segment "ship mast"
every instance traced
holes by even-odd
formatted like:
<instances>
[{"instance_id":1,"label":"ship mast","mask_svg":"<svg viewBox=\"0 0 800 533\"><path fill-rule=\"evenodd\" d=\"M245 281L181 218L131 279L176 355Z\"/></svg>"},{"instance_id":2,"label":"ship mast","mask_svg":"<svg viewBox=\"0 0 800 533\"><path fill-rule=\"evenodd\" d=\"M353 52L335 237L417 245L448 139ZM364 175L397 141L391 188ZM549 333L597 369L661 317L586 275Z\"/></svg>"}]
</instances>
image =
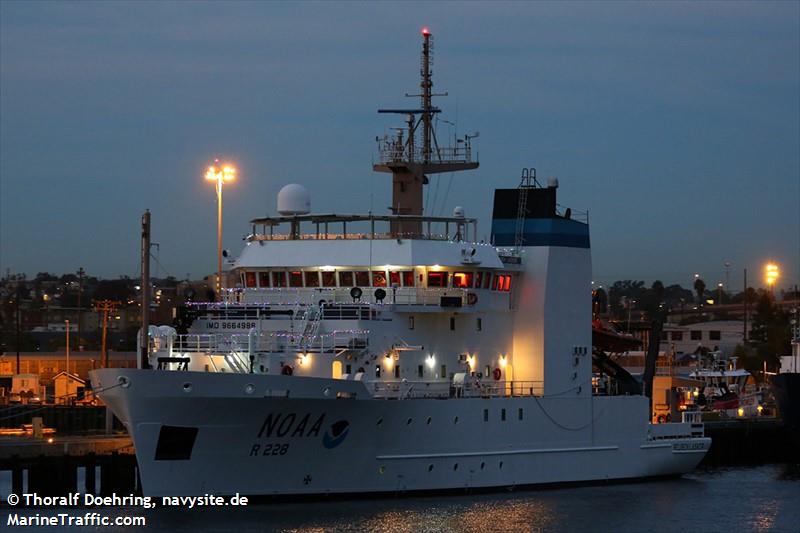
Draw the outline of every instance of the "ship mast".
<instances>
[{"instance_id":1,"label":"ship mast","mask_svg":"<svg viewBox=\"0 0 800 533\"><path fill-rule=\"evenodd\" d=\"M433 117L442 110L433 105L433 96L447 96L447 93L433 94L432 68L432 35L427 27L422 29L423 41L420 74L420 94L406 94L407 97L420 97L420 109L379 109L377 113L406 114L406 128L396 128L395 136L378 138L379 162L372 166L374 171L392 173L392 204L390 209L394 215L422 216L423 212L423 190L428 181L427 174L462 171L478 168L479 163L472 160L471 140L478 135L468 135L456 140L455 146L440 147L436 138ZM391 223L392 235L412 237L422 233L422 222L417 220L396 220ZM416 142L417 136L421 136L421 147Z\"/></svg>"}]
</instances>

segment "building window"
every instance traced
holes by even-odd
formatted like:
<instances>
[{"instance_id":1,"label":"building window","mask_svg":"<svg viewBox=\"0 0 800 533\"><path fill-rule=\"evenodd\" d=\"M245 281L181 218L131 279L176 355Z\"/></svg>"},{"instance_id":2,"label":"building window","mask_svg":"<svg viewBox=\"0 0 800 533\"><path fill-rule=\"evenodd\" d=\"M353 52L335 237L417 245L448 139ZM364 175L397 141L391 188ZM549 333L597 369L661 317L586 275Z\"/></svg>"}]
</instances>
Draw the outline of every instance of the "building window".
<instances>
[{"instance_id":1,"label":"building window","mask_svg":"<svg viewBox=\"0 0 800 533\"><path fill-rule=\"evenodd\" d=\"M351 374L352 370L352 368L351 364L347 364L345 367L346 370L345 371L348 375Z\"/></svg>"},{"instance_id":2,"label":"building window","mask_svg":"<svg viewBox=\"0 0 800 533\"><path fill-rule=\"evenodd\" d=\"M519 408L518 411L518 420L523 420L523 408Z\"/></svg>"},{"instance_id":3,"label":"building window","mask_svg":"<svg viewBox=\"0 0 800 533\"><path fill-rule=\"evenodd\" d=\"M721 331L715 330L710 330L709 333L709 339L712 340L721 340Z\"/></svg>"},{"instance_id":4,"label":"building window","mask_svg":"<svg viewBox=\"0 0 800 533\"><path fill-rule=\"evenodd\" d=\"M506 409L502 408L504 409L501 409L501 421L505 421L506 419Z\"/></svg>"},{"instance_id":5,"label":"building window","mask_svg":"<svg viewBox=\"0 0 800 533\"><path fill-rule=\"evenodd\" d=\"M674 341L681 341L683 340L683 336L681 331L672 331L671 334L671 340Z\"/></svg>"},{"instance_id":6,"label":"building window","mask_svg":"<svg viewBox=\"0 0 800 533\"><path fill-rule=\"evenodd\" d=\"M488 409L484 409L483 414L483 416L484 422L488 422L489 416L489 414Z\"/></svg>"},{"instance_id":7,"label":"building window","mask_svg":"<svg viewBox=\"0 0 800 533\"><path fill-rule=\"evenodd\" d=\"M375 376L376 378L380 378L381 376L381 369L380 365L376 365L375 368Z\"/></svg>"},{"instance_id":8,"label":"building window","mask_svg":"<svg viewBox=\"0 0 800 533\"><path fill-rule=\"evenodd\" d=\"M691 340L696 341L702 340L702 331L698 330L691 330L690 335Z\"/></svg>"},{"instance_id":9,"label":"building window","mask_svg":"<svg viewBox=\"0 0 800 533\"><path fill-rule=\"evenodd\" d=\"M660 339L661 337L661 341L668 341L668 332L666 331L662 331L661 334Z\"/></svg>"},{"instance_id":10,"label":"building window","mask_svg":"<svg viewBox=\"0 0 800 533\"><path fill-rule=\"evenodd\" d=\"M450 317L450 330L453 331L455 330L455 317Z\"/></svg>"},{"instance_id":11,"label":"building window","mask_svg":"<svg viewBox=\"0 0 800 533\"><path fill-rule=\"evenodd\" d=\"M336 287L336 277L334 271L322 271L322 285L325 287Z\"/></svg>"},{"instance_id":12,"label":"building window","mask_svg":"<svg viewBox=\"0 0 800 533\"><path fill-rule=\"evenodd\" d=\"M482 332L482 318L477 318L476 321L476 330L480 332L481 330Z\"/></svg>"},{"instance_id":13,"label":"building window","mask_svg":"<svg viewBox=\"0 0 800 533\"><path fill-rule=\"evenodd\" d=\"M442 378L447 378L447 372L446 365L441 365L441 374Z\"/></svg>"},{"instance_id":14,"label":"building window","mask_svg":"<svg viewBox=\"0 0 800 533\"><path fill-rule=\"evenodd\" d=\"M259 286L263 288L266 288L270 286L269 277L269 272L259 272L258 275Z\"/></svg>"},{"instance_id":15,"label":"building window","mask_svg":"<svg viewBox=\"0 0 800 533\"><path fill-rule=\"evenodd\" d=\"M400 378L400 365L398 364L397 363L394 367L394 377L396 378Z\"/></svg>"},{"instance_id":16,"label":"building window","mask_svg":"<svg viewBox=\"0 0 800 533\"><path fill-rule=\"evenodd\" d=\"M412 330L415 328L415 323L414 316L409 316L408 319L408 327L411 331Z\"/></svg>"},{"instance_id":17,"label":"building window","mask_svg":"<svg viewBox=\"0 0 800 533\"><path fill-rule=\"evenodd\" d=\"M412 287L415 285L414 280L414 275L413 271L401 271L402 279L402 283L404 287Z\"/></svg>"},{"instance_id":18,"label":"building window","mask_svg":"<svg viewBox=\"0 0 800 533\"><path fill-rule=\"evenodd\" d=\"M389 282L390 286L394 287L398 287L401 285L400 272L396 271L390 271L389 274Z\"/></svg>"},{"instance_id":19,"label":"building window","mask_svg":"<svg viewBox=\"0 0 800 533\"><path fill-rule=\"evenodd\" d=\"M418 365L418 377L421 378L423 377L423 365Z\"/></svg>"},{"instance_id":20,"label":"building window","mask_svg":"<svg viewBox=\"0 0 800 533\"><path fill-rule=\"evenodd\" d=\"M354 279L353 272L339 272L339 287L351 287L355 284L353 283Z\"/></svg>"},{"instance_id":21,"label":"building window","mask_svg":"<svg viewBox=\"0 0 800 533\"><path fill-rule=\"evenodd\" d=\"M286 272L280 272L273 272L272 275L273 287L287 287Z\"/></svg>"},{"instance_id":22,"label":"building window","mask_svg":"<svg viewBox=\"0 0 800 533\"><path fill-rule=\"evenodd\" d=\"M428 272L428 287L447 287L448 283L448 272Z\"/></svg>"},{"instance_id":23,"label":"building window","mask_svg":"<svg viewBox=\"0 0 800 533\"><path fill-rule=\"evenodd\" d=\"M474 288L480 289L482 286L483 279L484 273L479 271L475 273L474 282Z\"/></svg>"}]
</instances>

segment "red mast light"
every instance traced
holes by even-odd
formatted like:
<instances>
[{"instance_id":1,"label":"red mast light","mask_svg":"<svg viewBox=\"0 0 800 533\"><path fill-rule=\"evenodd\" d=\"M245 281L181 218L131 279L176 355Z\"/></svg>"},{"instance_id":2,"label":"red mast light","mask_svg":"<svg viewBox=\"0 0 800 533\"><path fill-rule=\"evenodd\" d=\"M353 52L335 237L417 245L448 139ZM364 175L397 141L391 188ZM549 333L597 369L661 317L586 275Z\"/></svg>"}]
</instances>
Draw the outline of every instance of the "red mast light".
<instances>
[{"instance_id":1,"label":"red mast light","mask_svg":"<svg viewBox=\"0 0 800 533\"><path fill-rule=\"evenodd\" d=\"M428 28L427 27L423 27L421 33L425 36L429 36L430 34L430 32Z\"/></svg>"}]
</instances>

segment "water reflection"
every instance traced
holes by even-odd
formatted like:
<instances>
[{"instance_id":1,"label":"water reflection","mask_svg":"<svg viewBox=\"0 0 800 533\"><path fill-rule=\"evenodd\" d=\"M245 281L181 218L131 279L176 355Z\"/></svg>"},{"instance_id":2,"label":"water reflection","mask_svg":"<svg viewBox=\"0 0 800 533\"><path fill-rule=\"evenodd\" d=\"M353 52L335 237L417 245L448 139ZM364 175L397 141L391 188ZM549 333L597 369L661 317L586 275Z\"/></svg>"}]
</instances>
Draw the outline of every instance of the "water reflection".
<instances>
[{"instance_id":1,"label":"water reflection","mask_svg":"<svg viewBox=\"0 0 800 533\"><path fill-rule=\"evenodd\" d=\"M502 493L284 503L255 504L243 508L157 509L143 513L148 517L147 532L152 533L195 531L229 531L239 533L273 531L307 533L336 532L436 533L441 532L487 533L496 531L591 532L664 532L685 531L720 532L747 531L800 532L800 476L797 468L772 465L755 468L733 468L700 471L676 480ZM120 510L113 515L131 514Z\"/></svg>"}]
</instances>

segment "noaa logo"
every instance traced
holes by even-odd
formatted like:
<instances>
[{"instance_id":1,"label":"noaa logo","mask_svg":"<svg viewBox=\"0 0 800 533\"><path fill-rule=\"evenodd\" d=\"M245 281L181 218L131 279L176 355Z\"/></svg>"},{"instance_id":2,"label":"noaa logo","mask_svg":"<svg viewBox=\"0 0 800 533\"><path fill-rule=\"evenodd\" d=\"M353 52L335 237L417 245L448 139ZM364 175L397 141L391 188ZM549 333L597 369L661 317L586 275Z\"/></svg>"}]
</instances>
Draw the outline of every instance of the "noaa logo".
<instances>
[{"instance_id":1,"label":"noaa logo","mask_svg":"<svg viewBox=\"0 0 800 533\"><path fill-rule=\"evenodd\" d=\"M345 420L341 420L332 424L323 436L323 444L325 448L330 449L337 447L344 441L349 431L349 423Z\"/></svg>"}]
</instances>

